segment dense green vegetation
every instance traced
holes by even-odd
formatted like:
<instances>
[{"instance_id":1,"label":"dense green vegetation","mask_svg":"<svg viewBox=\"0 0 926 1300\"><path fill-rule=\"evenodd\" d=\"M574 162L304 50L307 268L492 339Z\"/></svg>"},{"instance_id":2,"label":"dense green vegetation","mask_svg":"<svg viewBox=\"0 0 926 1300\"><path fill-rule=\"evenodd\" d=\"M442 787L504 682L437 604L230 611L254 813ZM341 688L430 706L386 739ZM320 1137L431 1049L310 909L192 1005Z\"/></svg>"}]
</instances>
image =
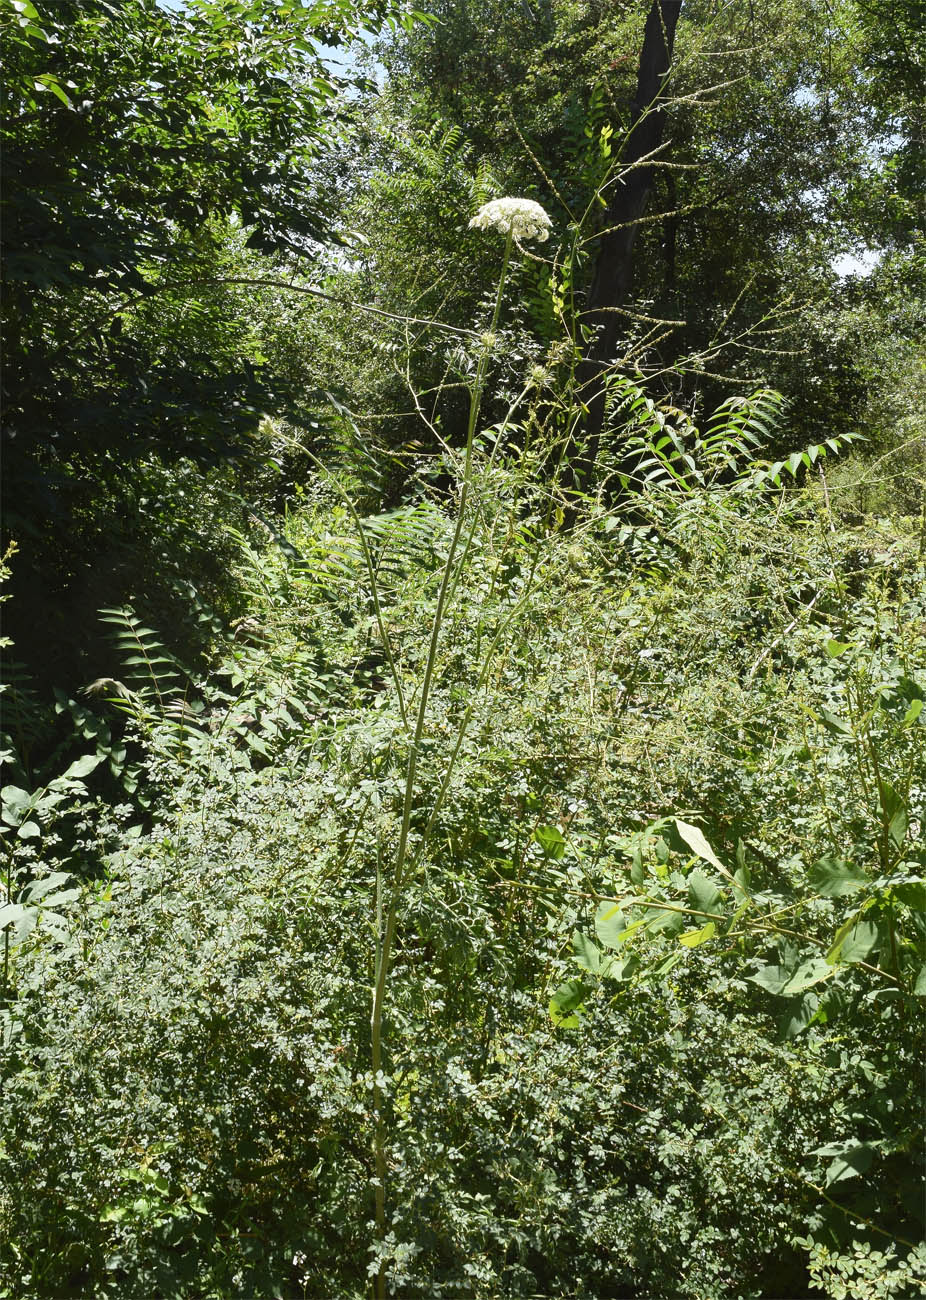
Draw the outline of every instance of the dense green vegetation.
<instances>
[{"instance_id":1,"label":"dense green vegetation","mask_svg":"<svg viewBox=\"0 0 926 1300\"><path fill-rule=\"evenodd\" d=\"M919 1L538 0L521 6L348 0L0 0L4 64L4 425L0 1149L0 1298L231 1298L508 1297L885 1300L923 1294L926 957L926 255L922 242L925 27Z\"/></svg>"}]
</instances>

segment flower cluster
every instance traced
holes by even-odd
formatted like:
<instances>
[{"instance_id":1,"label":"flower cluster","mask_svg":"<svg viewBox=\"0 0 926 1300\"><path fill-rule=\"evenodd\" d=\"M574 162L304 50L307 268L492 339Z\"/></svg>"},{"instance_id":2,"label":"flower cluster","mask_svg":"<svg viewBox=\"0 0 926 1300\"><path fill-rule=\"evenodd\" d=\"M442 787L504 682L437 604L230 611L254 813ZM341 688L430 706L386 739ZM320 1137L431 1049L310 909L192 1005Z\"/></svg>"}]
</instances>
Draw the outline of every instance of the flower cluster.
<instances>
[{"instance_id":1,"label":"flower cluster","mask_svg":"<svg viewBox=\"0 0 926 1300\"><path fill-rule=\"evenodd\" d=\"M506 235L510 232L515 239L534 239L540 242L547 240L552 223L551 219L542 206L533 200L521 198L502 198L485 203L469 222L469 228L494 229Z\"/></svg>"}]
</instances>

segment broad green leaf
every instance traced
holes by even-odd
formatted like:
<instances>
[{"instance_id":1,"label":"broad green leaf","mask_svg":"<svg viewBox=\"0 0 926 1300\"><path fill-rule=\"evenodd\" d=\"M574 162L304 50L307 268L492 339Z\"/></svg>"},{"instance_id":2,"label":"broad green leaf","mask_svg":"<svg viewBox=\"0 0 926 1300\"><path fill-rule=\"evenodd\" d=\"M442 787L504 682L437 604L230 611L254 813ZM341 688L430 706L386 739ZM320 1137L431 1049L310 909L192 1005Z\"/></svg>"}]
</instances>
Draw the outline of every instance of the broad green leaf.
<instances>
[{"instance_id":1,"label":"broad green leaf","mask_svg":"<svg viewBox=\"0 0 926 1300\"><path fill-rule=\"evenodd\" d=\"M905 801L889 782L882 781L880 785L880 802L890 840L896 848L900 848L906 835L908 827L908 817Z\"/></svg>"},{"instance_id":2,"label":"broad green leaf","mask_svg":"<svg viewBox=\"0 0 926 1300\"><path fill-rule=\"evenodd\" d=\"M743 862L734 873L733 878L733 885L739 896L740 902L740 906L749 901L750 879L750 873L747 865Z\"/></svg>"},{"instance_id":3,"label":"broad green leaf","mask_svg":"<svg viewBox=\"0 0 926 1300\"><path fill-rule=\"evenodd\" d=\"M654 933L661 932L672 934L684 929L685 917L683 912L660 907L654 906L647 909L644 915L647 930Z\"/></svg>"},{"instance_id":4,"label":"broad green leaf","mask_svg":"<svg viewBox=\"0 0 926 1300\"><path fill-rule=\"evenodd\" d=\"M820 958L811 958L801 964L784 986L783 993L788 996L799 994L834 975L836 968Z\"/></svg>"},{"instance_id":5,"label":"broad green leaf","mask_svg":"<svg viewBox=\"0 0 926 1300\"><path fill-rule=\"evenodd\" d=\"M794 1038L802 1032L816 1019L819 1006L819 998L812 992L808 992L795 1003L790 1010L786 1012L779 1022L779 1027L782 1038L786 1041Z\"/></svg>"},{"instance_id":6,"label":"broad green leaf","mask_svg":"<svg viewBox=\"0 0 926 1300\"><path fill-rule=\"evenodd\" d=\"M878 926L872 922L854 917L845 923L838 931L833 944L825 956L830 966L836 963L849 964L864 960L876 945L878 938Z\"/></svg>"},{"instance_id":7,"label":"broad green leaf","mask_svg":"<svg viewBox=\"0 0 926 1300\"><path fill-rule=\"evenodd\" d=\"M765 967L749 979L776 996L796 996L835 974L836 968L820 958L811 958L794 968L778 965Z\"/></svg>"},{"instance_id":8,"label":"broad green leaf","mask_svg":"<svg viewBox=\"0 0 926 1300\"><path fill-rule=\"evenodd\" d=\"M641 846L636 844L633 850L631 862L630 875L631 882L639 888L643 885L645 877L645 872Z\"/></svg>"},{"instance_id":9,"label":"broad green leaf","mask_svg":"<svg viewBox=\"0 0 926 1300\"><path fill-rule=\"evenodd\" d=\"M6 824L12 826L17 826L32 805L33 794L13 785L7 785L0 790L0 803L2 807L0 815Z\"/></svg>"},{"instance_id":10,"label":"broad green leaf","mask_svg":"<svg viewBox=\"0 0 926 1300\"><path fill-rule=\"evenodd\" d=\"M635 973L639 966L639 959L634 952L623 958L608 957L603 960L600 972L602 977L619 981L624 981L628 979Z\"/></svg>"},{"instance_id":11,"label":"broad green leaf","mask_svg":"<svg viewBox=\"0 0 926 1300\"><path fill-rule=\"evenodd\" d=\"M580 967L593 974L598 973L601 966L601 951L586 934L577 930L573 936L573 947L577 963Z\"/></svg>"},{"instance_id":12,"label":"broad green leaf","mask_svg":"<svg viewBox=\"0 0 926 1300\"><path fill-rule=\"evenodd\" d=\"M44 74L40 77L35 79L34 84L37 89L50 91L69 109L73 107L72 102L55 77L50 74Z\"/></svg>"},{"instance_id":13,"label":"broad green leaf","mask_svg":"<svg viewBox=\"0 0 926 1300\"><path fill-rule=\"evenodd\" d=\"M60 892L48 895L43 902L43 906L51 908L56 908L61 907L80 898L82 892L79 887L75 887Z\"/></svg>"},{"instance_id":14,"label":"broad green leaf","mask_svg":"<svg viewBox=\"0 0 926 1300\"><path fill-rule=\"evenodd\" d=\"M857 913L842 924L837 931L832 944L826 954L827 963L834 964L839 961L842 945L851 930L856 923L858 918Z\"/></svg>"},{"instance_id":15,"label":"broad green leaf","mask_svg":"<svg viewBox=\"0 0 926 1300\"><path fill-rule=\"evenodd\" d=\"M824 725L829 732L835 736L843 738L852 737L854 733L851 726L830 711L825 709L821 709L822 719Z\"/></svg>"},{"instance_id":16,"label":"broad green leaf","mask_svg":"<svg viewBox=\"0 0 926 1300\"><path fill-rule=\"evenodd\" d=\"M925 701L922 699L914 699L911 702L904 716L903 725L910 725L916 722L923 710Z\"/></svg>"},{"instance_id":17,"label":"broad green leaf","mask_svg":"<svg viewBox=\"0 0 926 1300\"><path fill-rule=\"evenodd\" d=\"M732 877L716 855L706 839L703 833L698 827L690 825L676 818L673 820L679 834L683 840L695 854L717 868L723 875L732 880Z\"/></svg>"},{"instance_id":18,"label":"broad green leaf","mask_svg":"<svg viewBox=\"0 0 926 1300\"><path fill-rule=\"evenodd\" d=\"M744 895L739 902L729 919L728 931L732 930L736 925L740 918L752 905L753 899L748 895Z\"/></svg>"},{"instance_id":19,"label":"broad green leaf","mask_svg":"<svg viewBox=\"0 0 926 1300\"><path fill-rule=\"evenodd\" d=\"M926 882L921 879L911 879L897 883L891 887L891 894L901 903L915 911L926 912Z\"/></svg>"},{"instance_id":20,"label":"broad green leaf","mask_svg":"<svg viewBox=\"0 0 926 1300\"><path fill-rule=\"evenodd\" d=\"M565 852L566 842L560 830L554 826L538 826L533 833L536 841L547 855L555 860L559 860L563 858Z\"/></svg>"},{"instance_id":21,"label":"broad green leaf","mask_svg":"<svg viewBox=\"0 0 926 1300\"><path fill-rule=\"evenodd\" d=\"M852 928L842 944L839 960L849 964L865 960L875 947L878 941L879 934L877 925L869 920L861 920Z\"/></svg>"},{"instance_id":22,"label":"broad green leaf","mask_svg":"<svg viewBox=\"0 0 926 1300\"><path fill-rule=\"evenodd\" d=\"M713 881L698 870L693 870L687 879L689 905L697 911L710 913L721 912L723 904L723 895Z\"/></svg>"},{"instance_id":23,"label":"broad green leaf","mask_svg":"<svg viewBox=\"0 0 926 1300\"><path fill-rule=\"evenodd\" d=\"M24 840L38 838L41 836L41 830L39 824L32 820L27 820L20 825L17 833L19 838Z\"/></svg>"},{"instance_id":24,"label":"broad green leaf","mask_svg":"<svg viewBox=\"0 0 926 1300\"><path fill-rule=\"evenodd\" d=\"M22 942L36 925L37 913L35 909L24 907L19 904L7 904L0 908L0 933L6 930L14 943Z\"/></svg>"},{"instance_id":25,"label":"broad green leaf","mask_svg":"<svg viewBox=\"0 0 926 1300\"><path fill-rule=\"evenodd\" d=\"M708 941L714 936L715 930L715 922L709 921L705 926L698 930L687 932L679 936L679 943L690 948L694 948Z\"/></svg>"},{"instance_id":26,"label":"broad green leaf","mask_svg":"<svg viewBox=\"0 0 926 1300\"><path fill-rule=\"evenodd\" d=\"M896 849L901 849L907 833L909 822L906 807L902 806L891 816L888 826L888 836Z\"/></svg>"},{"instance_id":27,"label":"broad green leaf","mask_svg":"<svg viewBox=\"0 0 926 1300\"><path fill-rule=\"evenodd\" d=\"M814 863L809 872L810 883L816 892L824 897L842 897L857 891L870 883L869 878L862 869L841 859L825 857Z\"/></svg>"},{"instance_id":28,"label":"broad green leaf","mask_svg":"<svg viewBox=\"0 0 926 1300\"><path fill-rule=\"evenodd\" d=\"M676 950L655 968L652 972L654 976L661 978L668 974L682 959L683 954Z\"/></svg>"},{"instance_id":29,"label":"broad green leaf","mask_svg":"<svg viewBox=\"0 0 926 1300\"><path fill-rule=\"evenodd\" d=\"M793 973L791 969L778 965L767 966L747 978L774 995L781 995Z\"/></svg>"},{"instance_id":30,"label":"broad green leaf","mask_svg":"<svg viewBox=\"0 0 926 1300\"><path fill-rule=\"evenodd\" d=\"M606 948L615 949L620 945L622 933L627 929L626 920L618 904L609 902L602 902L597 909L595 917L595 929L599 942Z\"/></svg>"},{"instance_id":31,"label":"broad green leaf","mask_svg":"<svg viewBox=\"0 0 926 1300\"><path fill-rule=\"evenodd\" d=\"M815 1149L811 1154L825 1156L836 1156L826 1170L826 1182L828 1186L866 1172L872 1163L876 1150L874 1145L853 1140L833 1144Z\"/></svg>"},{"instance_id":32,"label":"broad green leaf","mask_svg":"<svg viewBox=\"0 0 926 1300\"><path fill-rule=\"evenodd\" d=\"M926 963L921 968L914 983L913 992L915 996L922 997L926 997Z\"/></svg>"},{"instance_id":33,"label":"broad green leaf","mask_svg":"<svg viewBox=\"0 0 926 1300\"><path fill-rule=\"evenodd\" d=\"M101 754L88 754L78 759L70 765L63 775L64 779L79 780L93 772L104 759L105 755Z\"/></svg>"},{"instance_id":34,"label":"broad green leaf","mask_svg":"<svg viewBox=\"0 0 926 1300\"><path fill-rule=\"evenodd\" d=\"M590 990L581 980L570 980L558 987L553 994L549 1004L549 1014L554 1024L561 1028L575 1028L579 1026L581 1016L584 1012L583 1000Z\"/></svg>"},{"instance_id":35,"label":"broad green leaf","mask_svg":"<svg viewBox=\"0 0 926 1300\"><path fill-rule=\"evenodd\" d=\"M24 891L24 897L28 903L33 904L37 902L53 891L58 889L67 882L73 879L70 873L64 872L55 872L28 885Z\"/></svg>"},{"instance_id":36,"label":"broad green leaf","mask_svg":"<svg viewBox=\"0 0 926 1300\"><path fill-rule=\"evenodd\" d=\"M617 940L619 946L624 944L646 925L648 916L644 916L628 924L620 933Z\"/></svg>"},{"instance_id":37,"label":"broad green leaf","mask_svg":"<svg viewBox=\"0 0 926 1300\"><path fill-rule=\"evenodd\" d=\"M853 643L843 642L833 639L828 639L825 644L826 655L830 658L836 658L842 655L846 651L854 648Z\"/></svg>"}]
</instances>

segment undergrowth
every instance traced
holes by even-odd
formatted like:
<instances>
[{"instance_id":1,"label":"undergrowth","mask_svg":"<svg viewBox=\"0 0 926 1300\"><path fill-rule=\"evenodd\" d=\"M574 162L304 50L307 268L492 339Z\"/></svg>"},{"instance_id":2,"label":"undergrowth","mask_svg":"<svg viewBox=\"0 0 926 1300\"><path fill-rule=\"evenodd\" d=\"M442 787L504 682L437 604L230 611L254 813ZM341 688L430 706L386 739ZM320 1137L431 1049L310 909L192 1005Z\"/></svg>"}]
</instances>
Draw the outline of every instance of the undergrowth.
<instances>
[{"instance_id":1,"label":"undergrowth","mask_svg":"<svg viewBox=\"0 0 926 1300\"><path fill-rule=\"evenodd\" d=\"M405 793L410 714L419 698L453 520L426 494L399 511L362 520L378 586L379 614L351 518L325 481L287 521L288 549L240 544L240 581L250 603L206 680L184 682L126 614L119 627L136 641L126 672L154 671L98 710L123 710L151 811L140 819L128 802L102 818L79 788L32 820L6 816L12 906L21 910L9 955L2 1157L5 1294L149 1296L363 1296L376 1269L399 1295L803 1295L811 1279L834 1297L860 1240L910 1258L881 1294L914 1294L921 1160L921 1006L911 988L923 959L921 670L926 629L920 537L900 526L842 527L816 487L652 487L629 514L592 504L571 533L556 528L548 491L520 461L476 454L465 524L468 546L438 640L410 817L410 867L400 884L378 1080L370 1056L370 994ZM864 764L874 762L907 811L886 867L913 884L897 899L900 991L878 935L840 977L838 996L805 1009L749 976L773 958L779 936L755 933L686 943L662 924L623 944L601 907L637 890L640 834L667 815L698 826L720 860L744 867L803 935L832 934L844 894L820 889L820 861L841 857L857 875L876 880L883 819ZM679 870L712 863L657 825L646 840L664 905ZM385 1230L374 1253L376 1111L386 1160ZM77 883L56 906L24 881ZM870 704L863 737L850 692Z\"/></svg>"}]
</instances>

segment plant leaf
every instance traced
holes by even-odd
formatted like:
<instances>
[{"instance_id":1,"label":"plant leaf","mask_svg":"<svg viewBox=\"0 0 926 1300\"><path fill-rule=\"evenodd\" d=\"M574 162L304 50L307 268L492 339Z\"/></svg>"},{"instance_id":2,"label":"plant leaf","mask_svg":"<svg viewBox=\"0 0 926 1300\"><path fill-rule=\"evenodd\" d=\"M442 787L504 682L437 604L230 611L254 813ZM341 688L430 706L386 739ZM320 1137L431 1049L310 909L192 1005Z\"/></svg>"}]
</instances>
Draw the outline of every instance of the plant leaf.
<instances>
[{"instance_id":1,"label":"plant leaf","mask_svg":"<svg viewBox=\"0 0 926 1300\"><path fill-rule=\"evenodd\" d=\"M578 1028L581 1017L585 1010L583 1000L590 990L581 980L570 980L559 986L552 995L549 1005L549 1014L554 1024L561 1028Z\"/></svg>"},{"instance_id":2,"label":"plant leaf","mask_svg":"<svg viewBox=\"0 0 926 1300\"><path fill-rule=\"evenodd\" d=\"M732 876L719 860L700 829L675 818L673 820L678 833L694 854L713 865L726 877L732 880Z\"/></svg>"},{"instance_id":3,"label":"plant leaf","mask_svg":"<svg viewBox=\"0 0 926 1300\"><path fill-rule=\"evenodd\" d=\"M908 879L891 886L891 892L896 899L912 910L926 913L926 881L919 879Z\"/></svg>"},{"instance_id":4,"label":"plant leaf","mask_svg":"<svg viewBox=\"0 0 926 1300\"><path fill-rule=\"evenodd\" d=\"M832 965L836 963L849 964L864 960L876 945L878 938L878 926L873 922L852 917L840 930L826 956L827 962Z\"/></svg>"},{"instance_id":5,"label":"plant leaf","mask_svg":"<svg viewBox=\"0 0 926 1300\"><path fill-rule=\"evenodd\" d=\"M775 995L781 995L793 972L788 968L778 965L764 967L748 979Z\"/></svg>"},{"instance_id":6,"label":"plant leaf","mask_svg":"<svg viewBox=\"0 0 926 1300\"><path fill-rule=\"evenodd\" d=\"M63 775L64 779L78 780L88 775L96 769L106 756L102 754L89 754L83 756L70 765Z\"/></svg>"},{"instance_id":7,"label":"plant leaf","mask_svg":"<svg viewBox=\"0 0 926 1300\"><path fill-rule=\"evenodd\" d=\"M821 709L822 719L824 725L830 733L838 737L845 738L850 738L854 735L851 726L830 711L825 709Z\"/></svg>"},{"instance_id":8,"label":"plant leaf","mask_svg":"<svg viewBox=\"0 0 926 1300\"><path fill-rule=\"evenodd\" d=\"M870 883L868 877L862 869L841 859L825 857L818 860L810 869L809 875L811 883L816 892L824 897L841 897L855 892Z\"/></svg>"},{"instance_id":9,"label":"plant leaf","mask_svg":"<svg viewBox=\"0 0 926 1300\"><path fill-rule=\"evenodd\" d=\"M803 992L835 974L837 969L821 958L810 958L795 968L778 965L764 967L749 979L776 996L794 996Z\"/></svg>"},{"instance_id":10,"label":"plant leaf","mask_svg":"<svg viewBox=\"0 0 926 1300\"><path fill-rule=\"evenodd\" d=\"M826 1186L845 1180L866 1172L872 1163L876 1149L873 1145L852 1140L844 1142L816 1149L812 1154L836 1156L826 1170Z\"/></svg>"},{"instance_id":11,"label":"plant leaf","mask_svg":"<svg viewBox=\"0 0 926 1300\"><path fill-rule=\"evenodd\" d=\"M13 785L7 785L0 790L0 803L2 803L2 819L7 825L14 826L18 825L32 805L33 795L29 792Z\"/></svg>"},{"instance_id":12,"label":"plant leaf","mask_svg":"<svg viewBox=\"0 0 926 1300\"><path fill-rule=\"evenodd\" d=\"M685 946L691 948L695 948L708 941L714 936L715 930L715 922L709 921L705 926L698 930L687 932L679 936L679 942Z\"/></svg>"},{"instance_id":13,"label":"plant leaf","mask_svg":"<svg viewBox=\"0 0 926 1300\"><path fill-rule=\"evenodd\" d=\"M597 909L595 917L595 930L599 941L604 947L616 950L619 946L621 934L626 930L627 923L619 905L611 902L602 902Z\"/></svg>"},{"instance_id":14,"label":"plant leaf","mask_svg":"<svg viewBox=\"0 0 926 1300\"><path fill-rule=\"evenodd\" d=\"M573 947L577 964L582 968L592 974L597 974L600 970L602 958L601 951L584 932L577 930L573 935Z\"/></svg>"},{"instance_id":15,"label":"plant leaf","mask_svg":"<svg viewBox=\"0 0 926 1300\"><path fill-rule=\"evenodd\" d=\"M786 983L782 992L787 996L792 996L798 994L831 977L835 972L835 967L820 958L810 958L801 964L793 973Z\"/></svg>"},{"instance_id":16,"label":"plant leaf","mask_svg":"<svg viewBox=\"0 0 926 1300\"><path fill-rule=\"evenodd\" d=\"M918 698L911 701L903 719L903 725L910 725L916 722L923 710L925 700Z\"/></svg>"},{"instance_id":17,"label":"plant leaf","mask_svg":"<svg viewBox=\"0 0 926 1300\"><path fill-rule=\"evenodd\" d=\"M888 781L880 781L879 799L889 838L896 848L900 848L906 835L908 827L908 816L905 801Z\"/></svg>"},{"instance_id":18,"label":"plant leaf","mask_svg":"<svg viewBox=\"0 0 926 1300\"><path fill-rule=\"evenodd\" d=\"M533 833L536 841L547 855L555 860L561 860L565 854L566 841L560 830L554 826L538 826Z\"/></svg>"},{"instance_id":19,"label":"plant leaf","mask_svg":"<svg viewBox=\"0 0 926 1300\"><path fill-rule=\"evenodd\" d=\"M711 913L720 911L723 903L723 896L717 886L702 871L696 870L690 873L687 880L689 905L697 911Z\"/></svg>"},{"instance_id":20,"label":"plant leaf","mask_svg":"<svg viewBox=\"0 0 926 1300\"><path fill-rule=\"evenodd\" d=\"M600 971L601 977L622 981L629 979L639 967L639 959L635 953L631 953L624 958L608 957L604 959Z\"/></svg>"}]
</instances>

